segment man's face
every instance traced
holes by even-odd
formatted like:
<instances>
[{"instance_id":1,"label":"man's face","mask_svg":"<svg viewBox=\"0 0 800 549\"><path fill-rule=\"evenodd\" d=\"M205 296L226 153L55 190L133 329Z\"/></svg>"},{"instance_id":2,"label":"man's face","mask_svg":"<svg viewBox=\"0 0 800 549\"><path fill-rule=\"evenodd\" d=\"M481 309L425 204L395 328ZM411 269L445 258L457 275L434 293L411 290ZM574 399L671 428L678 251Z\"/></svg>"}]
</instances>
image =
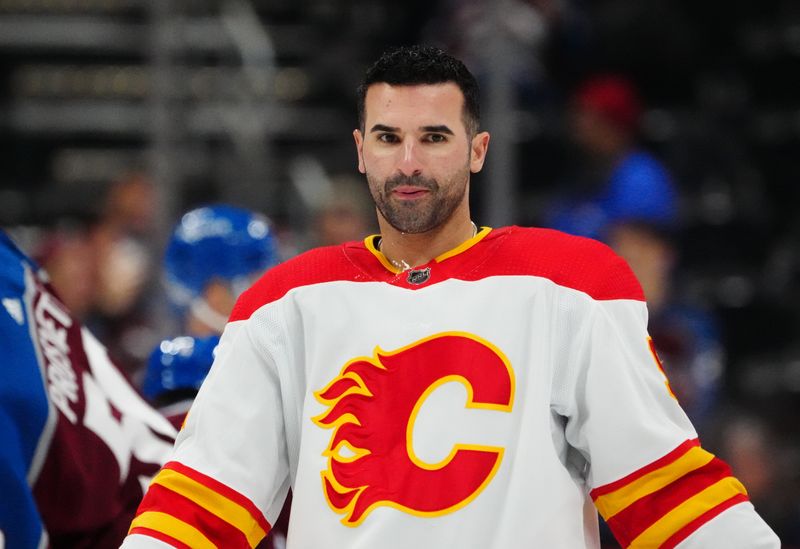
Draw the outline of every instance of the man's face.
<instances>
[{"instance_id":1,"label":"man's face","mask_svg":"<svg viewBox=\"0 0 800 549\"><path fill-rule=\"evenodd\" d=\"M463 95L455 83L428 85L396 86L379 83L369 87L365 98L364 135L358 129L354 133L359 159L359 171L366 174L371 194L382 217L394 228L404 233L424 233L445 223L457 208L467 206L469 174L481 170L489 137L485 132L472 137L468 135L462 118Z\"/></svg>"}]
</instances>

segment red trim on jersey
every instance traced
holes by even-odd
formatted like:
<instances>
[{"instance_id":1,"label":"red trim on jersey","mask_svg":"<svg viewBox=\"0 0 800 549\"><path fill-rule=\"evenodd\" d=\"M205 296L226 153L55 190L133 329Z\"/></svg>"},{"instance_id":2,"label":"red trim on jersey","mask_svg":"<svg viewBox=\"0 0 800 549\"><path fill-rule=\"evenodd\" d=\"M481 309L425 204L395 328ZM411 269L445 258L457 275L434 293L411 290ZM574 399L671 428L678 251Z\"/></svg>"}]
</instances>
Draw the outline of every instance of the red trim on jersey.
<instances>
[{"instance_id":1,"label":"red trim on jersey","mask_svg":"<svg viewBox=\"0 0 800 549\"><path fill-rule=\"evenodd\" d=\"M707 511L695 519L684 526L676 532L661 545L661 549L672 549L684 540L690 535L702 526L726 510L740 503L750 500L745 494L738 494L719 504L715 507Z\"/></svg>"},{"instance_id":2,"label":"red trim on jersey","mask_svg":"<svg viewBox=\"0 0 800 549\"><path fill-rule=\"evenodd\" d=\"M248 318L259 308L265 304L278 300L291 290L299 287L336 281L359 281L359 275L363 281L373 281L352 265L345 254L345 245L340 246L319 248L305 253L289 261L274 266L254 284L251 288L241 295L232 312L229 321L243 320Z\"/></svg>"},{"instance_id":3,"label":"red trim on jersey","mask_svg":"<svg viewBox=\"0 0 800 549\"><path fill-rule=\"evenodd\" d=\"M731 473L729 466L718 458L714 458L707 464L690 472L666 486L633 502L627 507L609 519L607 523L622 546L627 547L638 536L662 517L693 496L724 478L729 477Z\"/></svg>"},{"instance_id":4,"label":"red trim on jersey","mask_svg":"<svg viewBox=\"0 0 800 549\"><path fill-rule=\"evenodd\" d=\"M180 473L203 485L243 507L266 533L270 532L271 526L258 508L248 498L224 484L194 469L175 461L171 461L164 465L163 469L170 469Z\"/></svg>"},{"instance_id":5,"label":"red trim on jersey","mask_svg":"<svg viewBox=\"0 0 800 549\"><path fill-rule=\"evenodd\" d=\"M659 469L675 461L691 449L691 448L700 446L699 439L691 439L686 441L664 456L644 467L614 482L599 487L594 489L589 493L594 501L599 497L615 491L655 470Z\"/></svg>"},{"instance_id":6,"label":"red trim on jersey","mask_svg":"<svg viewBox=\"0 0 800 549\"><path fill-rule=\"evenodd\" d=\"M408 280L408 271L400 273L392 272L361 242L353 242L337 246L314 249L272 268L249 290L242 295L233 310L229 321L245 320L263 305L276 301L294 288L336 281L363 282L383 282L415 291L449 279L475 281L494 276L528 276L545 278L561 286L583 292L597 300L629 299L643 301L644 295L638 282L627 264L607 246L596 241L547 229L508 227L492 230L472 246L454 255L443 254L441 263L433 260L417 269L430 267L429 278L422 284L411 284Z\"/></svg>"},{"instance_id":7,"label":"red trim on jersey","mask_svg":"<svg viewBox=\"0 0 800 549\"><path fill-rule=\"evenodd\" d=\"M480 268L486 272L481 276L509 275L534 276L548 279L560 286L583 292L597 300L607 300L626 299L644 301L644 297L640 284L626 263L606 245L591 239L571 235L550 229L509 227L491 232L483 242L488 244L496 239L498 250ZM464 277L456 276L467 280L476 280L477 271L473 276Z\"/></svg>"},{"instance_id":8,"label":"red trim on jersey","mask_svg":"<svg viewBox=\"0 0 800 549\"><path fill-rule=\"evenodd\" d=\"M190 546L174 538L156 530L144 527L136 527L131 529L128 535L139 534L137 535L142 535L157 539L177 549L192 549Z\"/></svg>"},{"instance_id":9,"label":"red trim on jersey","mask_svg":"<svg viewBox=\"0 0 800 549\"><path fill-rule=\"evenodd\" d=\"M195 528L218 547L244 548L251 549L246 534L219 516L207 510L195 502L161 485L152 484L139 509L139 515L149 511L155 511L165 513Z\"/></svg>"}]
</instances>

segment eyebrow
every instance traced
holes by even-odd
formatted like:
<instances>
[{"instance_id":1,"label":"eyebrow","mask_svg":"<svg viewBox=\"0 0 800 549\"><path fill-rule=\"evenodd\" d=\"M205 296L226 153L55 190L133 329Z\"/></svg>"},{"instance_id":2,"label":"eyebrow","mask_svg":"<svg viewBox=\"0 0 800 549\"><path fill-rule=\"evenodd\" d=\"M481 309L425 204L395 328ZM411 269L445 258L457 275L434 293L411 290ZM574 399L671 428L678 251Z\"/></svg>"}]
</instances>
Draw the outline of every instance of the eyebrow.
<instances>
[{"instance_id":1,"label":"eyebrow","mask_svg":"<svg viewBox=\"0 0 800 549\"><path fill-rule=\"evenodd\" d=\"M448 126L444 125L435 125L433 126L425 126L421 128L423 131L433 133L443 133L451 135L454 135L454 133Z\"/></svg>"},{"instance_id":2,"label":"eyebrow","mask_svg":"<svg viewBox=\"0 0 800 549\"><path fill-rule=\"evenodd\" d=\"M376 124L371 128L370 132L386 132L395 133L399 131L399 128L387 126L382 124Z\"/></svg>"},{"instance_id":3,"label":"eyebrow","mask_svg":"<svg viewBox=\"0 0 800 549\"><path fill-rule=\"evenodd\" d=\"M432 126L424 126L420 128L423 132L442 133L453 135L455 134L447 125L434 125ZM375 124L370 130L370 132L386 132L395 133L400 131L400 128L388 126L383 124Z\"/></svg>"}]
</instances>

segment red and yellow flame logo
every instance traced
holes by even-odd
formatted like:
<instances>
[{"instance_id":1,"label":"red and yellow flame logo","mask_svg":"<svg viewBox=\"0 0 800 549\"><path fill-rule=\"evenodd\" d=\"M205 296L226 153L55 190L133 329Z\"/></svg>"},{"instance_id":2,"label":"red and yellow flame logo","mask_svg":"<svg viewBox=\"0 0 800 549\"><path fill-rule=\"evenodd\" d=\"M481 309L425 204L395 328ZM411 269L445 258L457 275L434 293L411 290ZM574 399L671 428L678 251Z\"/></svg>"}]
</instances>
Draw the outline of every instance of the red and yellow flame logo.
<instances>
[{"instance_id":1,"label":"red and yellow flame logo","mask_svg":"<svg viewBox=\"0 0 800 549\"><path fill-rule=\"evenodd\" d=\"M434 464L424 462L415 455L412 442L414 422L421 406L434 390L445 383L455 381L462 383L468 392L467 407L510 412L514 396L514 376L508 360L499 348L476 336L466 333L448 332L429 337L392 352L385 352L376 347L373 357L359 357L347 363L337 377L314 396L329 409L312 420L321 427L334 430L327 448L322 454L328 458L328 468L321 473L324 493L331 508L344 516L342 524L357 527L376 506L387 506L420 516L437 516L454 511L468 504L490 483L502 460L504 448L463 444L456 444L444 460Z\"/></svg>"}]
</instances>

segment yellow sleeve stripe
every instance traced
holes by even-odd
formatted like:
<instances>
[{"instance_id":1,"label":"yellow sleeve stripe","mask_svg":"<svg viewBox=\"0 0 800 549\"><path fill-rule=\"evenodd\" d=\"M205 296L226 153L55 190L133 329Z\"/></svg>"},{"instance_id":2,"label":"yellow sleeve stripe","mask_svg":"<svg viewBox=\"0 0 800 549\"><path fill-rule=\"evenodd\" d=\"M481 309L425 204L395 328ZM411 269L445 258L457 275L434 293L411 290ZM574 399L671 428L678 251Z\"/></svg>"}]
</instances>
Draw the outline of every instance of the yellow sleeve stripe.
<instances>
[{"instance_id":1,"label":"yellow sleeve stripe","mask_svg":"<svg viewBox=\"0 0 800 549\"><path fill-rule=\"evenodd\" d=\"M176 471L169 469L164 469L154 478L153 483L158 484L192 501L201 507L220 518L242 532L246 537L251 547L255 547L266 534L264 530L252 516L249 511L237 503L196 481Z\"/></svg>"},{"instance_id":2,"label":"yellow sleeve stripe","mask_svg":"<svg viewBox=\"0 0 800 549\"><path fill-rule=\"evenodd\" d=\"M659 547L674 534L707 511L737 495L747 493L742 485L735 477L726 477L690 498L665 515L634 539L628 547L633 548L652 548Z\"/></svg>"},{"instance_id":3,"label":"yellow sleeve stripe","mask_svg":"<svg viewBox=\"0 0 800 549\"><path fill-rule=\"evenodd\" d=\"M693 447L678 459L667 465L655 470L612 492L598 497L594 502L601 515L608 520L637 500L661 489L690 472L708 464L715 456L699 447Z\"/></svg>"},{"instance_id":4,"label":"yellow sleeve stripe","mask_svg":"<svg viewBox=\"0 0 800 549\"><path fill-rule=\"evenodd\" d=\"M181 542L194 549L217 549L215 545L197 529L190 525L166 513L153 511L148 511L136 517L131 524L131 531L135 528L148 528L165 534Z\"/></svg>"}]
</instances>

